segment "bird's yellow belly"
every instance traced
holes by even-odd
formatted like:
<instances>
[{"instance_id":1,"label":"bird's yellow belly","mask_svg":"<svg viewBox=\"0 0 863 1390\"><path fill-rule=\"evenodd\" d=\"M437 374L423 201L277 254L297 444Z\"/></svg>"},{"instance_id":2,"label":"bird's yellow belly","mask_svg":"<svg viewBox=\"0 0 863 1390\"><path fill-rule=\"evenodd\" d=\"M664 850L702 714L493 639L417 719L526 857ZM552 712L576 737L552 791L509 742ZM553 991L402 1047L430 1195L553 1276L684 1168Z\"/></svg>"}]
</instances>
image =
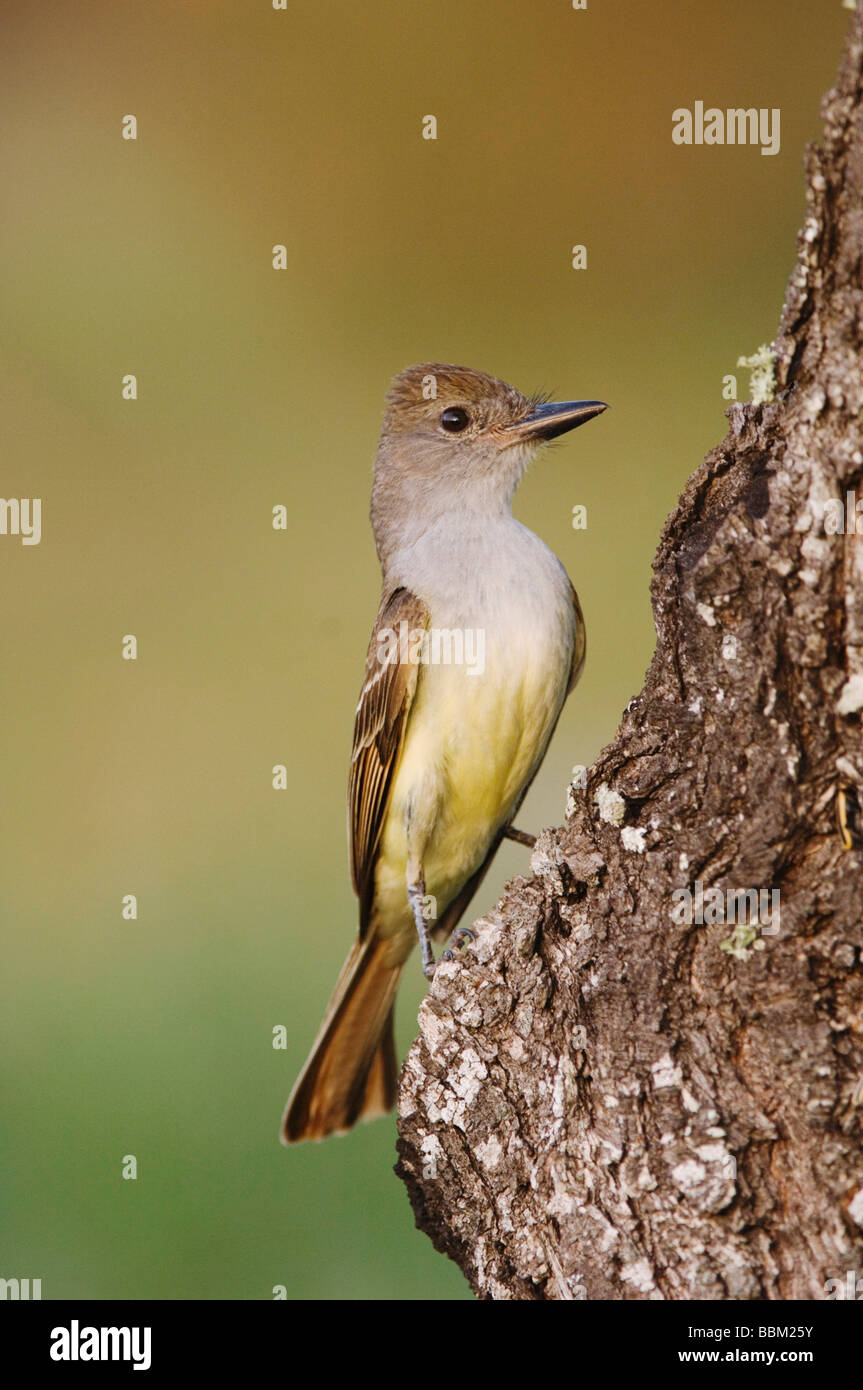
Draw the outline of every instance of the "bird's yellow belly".
<instances>
[{"instance_id":1,"label":"bird's yellow belly","mask_svg":"<svg viewBox=\"0 0 863 1390\"><path fill-rule=\"evenodd\" d=\"M564 698L568 663L561 662L559 647L553 660L535 661L532 652L505 651L480 674L468 675L465 668L431 667L423 669L391 797L376 865L375 920L378 933L393 937L394 952L405 956L417 939L406 890L409 863L422 862L431 928L470 876L480 868L499 829L508 823L543 754Z\"/></svg>"}]
</instances>

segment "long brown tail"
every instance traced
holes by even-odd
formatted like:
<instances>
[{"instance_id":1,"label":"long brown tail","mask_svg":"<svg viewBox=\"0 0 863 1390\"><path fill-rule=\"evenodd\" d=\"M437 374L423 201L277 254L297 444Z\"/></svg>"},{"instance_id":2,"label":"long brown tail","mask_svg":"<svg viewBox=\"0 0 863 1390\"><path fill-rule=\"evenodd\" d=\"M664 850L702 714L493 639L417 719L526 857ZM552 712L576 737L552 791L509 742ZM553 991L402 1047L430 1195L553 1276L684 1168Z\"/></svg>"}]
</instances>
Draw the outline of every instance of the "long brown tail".
<instances>
[{"instance_id":1,"label":"long brown tail","mask_svg":"<svg viewBox=\"0 0 863 1390\"><path fill-rule=\"evenodd\" d=\"M330 1134L348 1131L357 1121L386 1113L395 1104L397 1072L393 1033L393 1004L401 967L387 963L388 943L367 938L353 946L339 977L315 1044L291 1095L283 1117L281 1138L284 1145L305 1140L320 1140Z\"/></svg>"}]
</instances>

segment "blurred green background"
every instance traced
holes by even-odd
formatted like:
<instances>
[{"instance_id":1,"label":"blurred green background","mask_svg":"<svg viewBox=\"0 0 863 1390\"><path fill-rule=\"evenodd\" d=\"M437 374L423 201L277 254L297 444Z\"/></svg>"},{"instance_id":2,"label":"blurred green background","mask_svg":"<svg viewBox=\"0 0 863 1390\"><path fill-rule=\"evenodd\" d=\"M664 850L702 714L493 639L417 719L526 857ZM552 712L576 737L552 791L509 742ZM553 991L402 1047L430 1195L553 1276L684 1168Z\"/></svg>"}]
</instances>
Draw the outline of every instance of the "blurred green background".
<instances>
[{"instance_id":1,"label":"blurred green background","mask_svg":"<svg viewBox=\"0 0 863 1390\"><path fill-rule=\"evenodd\" d=\"M561 821L569 772L608 742L651 657L650 563L662 522L692 469L725 432L722 375L774 334L804 209L802 147L819 133L818 100L834 78L848 16L838 2L591 3L583 13L564 0L292 1L279 13L268 3L7 3L2 16L2 121L6 193L0 261L3 289L3 496L43 498L43 542L34 548L0 536L2 583L2 1232L0 1276L43 1279L43 1297L268 1299L280 1283L292 1298L469 1298L462 1275L418 1233L394 1164L395 1121L380 1121L344 1138L287 1152L276 1142L280 1112L318 1024L356 923L346 860L345 789L353 713L379 581L366 510L383 397L391 375L416 360L454 360L563 397L603 397L614 409L549 452L522 485L515 511L559 553L579 589L588 625L588 665L519 821L531 829ZM781 153L672 145L671 111L695 102L782 108ZM399 998L399 1043L410 1045L423 986L417 963ZM475 906L488 908L527 854L507 845ZM271 789L273 764L289 766L290 790ZM139 400L121 400L123 374L138 375ZM588 270L570 268L572 244L588 246ZM125 633L138 636L138 661L120 660ZM271 508L288 506L288 532L271 529ZM122 920L121 898L138 895L138 921ZM119 138L125 114L137 115L138 141ZM572 506L588 506L588 531L572 530ZM287 245L288 270L271 269L273 244ZM424 115L437 116L437 142L420 138ZM120 1177L125 1154L138 1157L137 1182ZM272 1027L287 1027L288 1051L273 1050Z\"/></svg>"}]
</instances>

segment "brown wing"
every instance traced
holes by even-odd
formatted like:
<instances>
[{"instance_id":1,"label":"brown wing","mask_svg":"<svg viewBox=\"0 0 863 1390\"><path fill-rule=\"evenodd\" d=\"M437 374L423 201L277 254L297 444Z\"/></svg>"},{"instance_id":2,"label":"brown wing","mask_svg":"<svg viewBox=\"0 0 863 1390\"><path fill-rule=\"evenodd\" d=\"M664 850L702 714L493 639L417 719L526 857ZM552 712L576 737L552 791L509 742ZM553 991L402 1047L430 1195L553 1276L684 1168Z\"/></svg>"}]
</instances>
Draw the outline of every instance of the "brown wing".
<instances>
[{"instance_id":1,"label":"brown wing","mask_svg":"<svg viewBox=\"0 0 863 1390\"><path fill-rule=\"evenodd\" d=\"M586 630L578 596L570 580L570 587L575 619L575 633L572 662L569 681L566 694L569 695L577 682L584 665L586 653Z\"/></svg>"},{"instance_id":2,"label":"brown wing","mask_svg":"<svg viewBox=\"0 0 863 1390\"><path fill-rule=\"evenodd\" d=\"M349 785L349 815L352 882L361 904L360 936L364 936L373 886L375 860L394 776L419 675L418 663L401 660L398 638L404 630L409 642L412 633L428 628L429 616L426 606L408 590L401 587L383 599L368 647L365 679L356 713ZM395 641L386 642L385 630L395 634Z\"/></svg>"}]
</instances>

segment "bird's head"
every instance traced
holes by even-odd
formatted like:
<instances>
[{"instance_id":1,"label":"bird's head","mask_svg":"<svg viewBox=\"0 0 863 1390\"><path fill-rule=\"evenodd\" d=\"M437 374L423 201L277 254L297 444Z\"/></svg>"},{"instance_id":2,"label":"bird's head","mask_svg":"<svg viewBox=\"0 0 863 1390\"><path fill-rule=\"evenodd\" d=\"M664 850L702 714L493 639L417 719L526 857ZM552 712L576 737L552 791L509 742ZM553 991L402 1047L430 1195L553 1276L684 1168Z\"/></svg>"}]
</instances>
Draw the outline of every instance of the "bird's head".
<instances>
[{"instance_id":1,"label":"bird's head","mask_svg":"<svg viewBox=\"0 0 863 1390\"><path fill-rule=\"evenodd\" d=\"M479 371L447 364L430 363L409 367L394 379L389 394L376 462L372 502L372 519L379 548L387 522L400 523L412 516L432 521L445 512L469 509L492 515L508 508L525 468L542 445L595 417L607 408L603 402L591 400L551 402L544 397L528 397L506 383Z\"/></svg>"}]
</instances>

